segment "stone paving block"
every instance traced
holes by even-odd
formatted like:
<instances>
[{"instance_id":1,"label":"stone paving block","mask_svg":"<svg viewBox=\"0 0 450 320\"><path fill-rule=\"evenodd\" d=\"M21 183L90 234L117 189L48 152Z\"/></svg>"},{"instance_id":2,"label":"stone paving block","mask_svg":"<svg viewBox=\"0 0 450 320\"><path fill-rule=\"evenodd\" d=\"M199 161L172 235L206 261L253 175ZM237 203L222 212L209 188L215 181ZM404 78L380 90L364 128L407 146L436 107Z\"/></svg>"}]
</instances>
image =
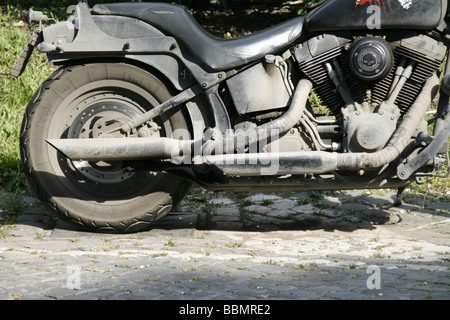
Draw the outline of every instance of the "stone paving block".
<instances>
[{"instance_id":1,"label":"stone paving block","mask_svg":"<svg viewBox=\"0 0 450 320\"><path fill-rule=\"evenodd\" d=\"M223 206L218 207L216 213L218 216L239 216L240 214L240 210L238 206L234 204L233 205Z\"/></svg>"},{"instance_id":2,"label":"stone paving block","mask_svg":"<svg viewBox=\"0 0 450 320\"><path fill-rule=\"evenodd\" d=\"M297 212L298 213L307 214L315 212L317 210L315 206L312 204L305 204L307 205L302 205L294 207L290 210Z\"/></svg>"},{"instance_id":3,"label":"stone paving block","mask_svg":"<svg viewBox=\"0 0 450 320\"><path fill-rule=\"evenodd\" d=\"M259 205L253 204L255 205L250 205L245 207L244 210L248 212L249 212L250 215L252 213L261 214L259 215L264 214L266 215L272 212L273 210L271 207Z\"/></svg>"},{"instance_id":4,"label":"stone paving block","mask_svg":"<svg viewBox=\"0 0 450 320\"><path fill-rule=\"evenodd\" d=\"M219 198L213 198L209 200L208 199L208 203L216 205L230 205L235 204L235 200L232 199L228 197L221 197Z\"/></svg>"},{"instance_id":5,"label":"stone paving block","mask_svg":"<svg viewBox=\"0 0 450 320\"><path fill-rule=\"evenodd\" d=\"M450 210L450 202L432 202L428 204L427 203L427 208L430 209L437 210L435 209L441 210L445 210L448 214Z\"/></svg>"},{"instance_id":6,"label":"stone paving block","mask_svg":"<svg viewBox=\"0 0 450 320\"><path fill-rule=\"evenodd\" d=\"M258 193L249 196L244 199L245 201L249 201L252 203L259 203L265 200L272 200L272 201L284 199L280 196L268 194Z\"/></svg>"},{"instance_id":7,"label":"stone paving block","mask_svg":"<svg viewBox=\"0 0 450 320\"><path fill-rule=\"evenodd\" d=\"M331 218L336 217L342 216L347 214L348 213L332 209L320 209L316 211L315 214L318 215L329 217Z\"/></svg>"},{"instance_id":8,"label":"stone paving block","mask_svg":"<svg viewBox=\"0 0 450 320\"><path fill-rule=\"evenodd\" d=\"M285 220L274 217L255 214L251 214L249 213L242 218L242 222L243 222L245 227L259 228L260 227L273 228L277 226L281 226L286 225L289 223Z\"/></svg>"},{"instance_id":9,"label":"stone paving block","mask_svg":"<svg viewBox=\"0 0 450 320\"><path fill-rule=\"evenodd\" d=\"M268 216L271 217L288 220L290 220L293 214L295 214L294 212L288 209L279 209L277 210L273 210L268 213Z\"/></svg>"},{"instance_id":10,"label":"stone paving block","mask_svg":"<svg viewBox=\"0 0 450 320\"><path fill-rule=\"evenodd\" d=\"M342 199L338 197L337 197L328 196L324 197L325 198L320 201L321 205L323 205L334 208L334 207L339 206L342 204Z\"/></svg>"},{"instance_id":11,"label":"stone paving block","mask_svg":"<svg viewBox=\"0 0 450 320\"><path fill-rule=\"evenodd\" d=\"M368 209L368 206L366 204L356 203L348 203L340 205L339 206L339 207L335 209L347 212L363 212Z\"/></svg>"},{"instance_id":12,"label":"stone paving block","mask_svg":"<svg viewBox=\"0 0 450 320\"><path fill-rule=\"evenodd\" d=\"M218 221L216 222L215 223L215 228L218 230L241 230L244 224L243 222L229 221L231 222Z\"/></svg>"},{"instance_id":13,"label":"stone paving block","mask_svg":"<svg viewBox=\"0 0 450 320\"><path fill-rule=\"evenodd\" d=\"M276 200L272 203L268 205L271 208L277 210L289 210L297 206L298 202L294 200L288 199L279 199L281 200Z\"/></svg>"},{"instance_id":14,"label":"stone paving block","mask_svg":"<svg viewBox=\"0 0 450 320\"><path fill-rule=\"evenodd\" d=\"M390 197L383 196L377 195L371 195L363 199L368 204L375 207L386 206L392 205L393 201Z\"/></svg>"}]
</instances>

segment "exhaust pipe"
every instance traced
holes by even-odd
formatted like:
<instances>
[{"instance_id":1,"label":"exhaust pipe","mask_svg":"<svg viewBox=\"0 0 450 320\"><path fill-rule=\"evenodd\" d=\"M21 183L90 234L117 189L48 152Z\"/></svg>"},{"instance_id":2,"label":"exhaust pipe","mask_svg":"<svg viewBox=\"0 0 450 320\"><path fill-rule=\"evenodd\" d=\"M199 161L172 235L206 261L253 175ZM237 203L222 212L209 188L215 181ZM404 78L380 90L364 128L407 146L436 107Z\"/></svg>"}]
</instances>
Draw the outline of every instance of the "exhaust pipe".
<instances>
[{"instance_id":1,"label":"exhaust pipe","mask_svg":"<svg viewBox=\"0 0 450 320\"><path fill-rule=\"evenodd\" d=\"M132 160L155 159L153 158L163 159L167 159L180 157L183 150L191 150L191 142L166 138L100 138L96 139L49 139L45 141L73 161L109 161Z\"/></svg>"},{"instance_id":2,"label":"exhaust pipe","mask_svg":"<svg viewBox=\"0 0 450 320\"><path fill-rule=\"evenodd\" d=\"M190 151L192 146L191 141L183 141L167 138L132 138L128 139L120 138L107 138L103 139L89 139L89 143L83 143L83 139L52 139L46 140L49 144L73 161L114 161L160 159L171 159L180 163L180 159L183 155L183 150ZM337 154L325 152L287 152L285 153L263 153L241 154L215 155L202 157L202 161L217 167L225 174L231 176L285 175L290 174L319 174L337 170Z\"/></svg>"},{"instance_id":3,"label":"exhaust pipe","mask_svg":"<svg viewBox=\"0 0 450 320\"><path fill-rule=\"evenodd\" d=\"M107 138L103 139L48 139L47 142L72 160L99 161L138 160L161 158L166 159L176 157L188 150L192 151L199 142L202 146L202 141L185 140L183 141L167 138L138 138L134 139L116 138ZM306 79L300 80L289 109L286 113L279 118L269 123L253 129L255 132L248 131L235 134L231 145L224 140L211 141L202 149L202 154L210 155L219 150L224 153L233 153L235 149L241 148L263 139L267 140L273 132L277 134L287 131L300 121L310 92L312 88L312 83ZM155 112L151 112L152 117L156 116ZM246 137L252 137L250 140ZM194 152L189 154L193 156Z\"/></svg>"},{"instance_id":4,"label":"exhaust pipe","mask_svg":"<svg viewBox=\"0 0 450 320\"><path fill-rule=\"evenodd\" d=\"M220 169L223 173L229 176L250 176L273 175L287 175L310 174L321 174L337 170L337 154L326 152L319 151L315 152L294 152L272 153L265 153L218 155L208 156L204 157L207 163L213 165Z\"/></svg>"},{"instance_id":5,"label":"exhaust pipe","mask_svg":"<svg viewBox=\"0 0 450 320\"><path fill-rule=\"evenodd\" d=\"M206 144L202 154L212 155L215 151L220 150L219 153L234 153L234 150L239 150L256 143L261 140L266 141L274 135L277 135L285 132L291 129L302 120L310 92L314 86L309 79L301 79L298 83L297 87L291 101L290 106L286 113L274 120L265 124L259 126L255 128L240 132L234 135L232 138L233 143L228 143L228 140L218 140L207 143Z\"/></svg>"},{"instance_id":6,"label":"exhaust pipe","mask_svg":"<svg viewBox=\"0 0 450 320\"><path fill-rule=\"evenodd\" d=\"M438 76L432 76L426 83L423 89L387 145L383 150L373 153L350 153L342 154L319 151L305 152L254 154L224 154L212 155L216 146L228 153L230 147L223 141L214 141L203 150L203 161L215 165L226 174L233 176L243 176L324 173L340 170L357 170L367 168L377 168L385 165L395 160L411 141L411 137L418 126L419 122L423 117L439 85ZM48 139L48 143L72 160L98 161L162 159L175 159L183 155L185 151L189 152L195 149L196 142L191 140L178 140L167 138L106 138L104 139ZM291 108L285 115L269 124L265 128L258 127L255 135L250 135L264 138L268 138L270 129L286 130L296 124L295 119L302 116L303 112L289 112L293 110L301 110L306 103L305 96L309 92L310 82L306 79L298 88L291 104ZM205 149L211 153L204 153ZM195 154L189 153L191 157Z\"/></svg>"}]
</instances>

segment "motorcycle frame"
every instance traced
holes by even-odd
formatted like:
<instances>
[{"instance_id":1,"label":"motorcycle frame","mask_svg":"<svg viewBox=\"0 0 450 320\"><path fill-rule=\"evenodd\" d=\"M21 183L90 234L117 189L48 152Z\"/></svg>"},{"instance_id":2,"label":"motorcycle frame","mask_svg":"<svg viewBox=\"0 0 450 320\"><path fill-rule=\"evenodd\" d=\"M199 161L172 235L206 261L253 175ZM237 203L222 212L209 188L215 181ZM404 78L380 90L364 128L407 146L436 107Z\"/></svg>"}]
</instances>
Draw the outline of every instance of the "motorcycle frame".
<instances>
[{"instance_id":1,"label":"motorcycle frame","mask_svg":"<svg viewBox=\"0 0 450 320\"><path fill-rule=\"evenodd\" d=\"M81 1L75 6L78 22L75 36L65 22L58 23L35 34L29 39L29 48L35 47L42 53L47 54L49 61L59 65L64 65L86 61L100 61L104 60L127 61L138 63L164 76L176 90L181 91L175 98L157 107L161 110L178 106L202 94L205 96L216 126L216 130L223 132L232 127L227 107L218 93L220 84L260 61L245 66L239 69L233 69L228 71L210 72L204 69L198 61L174 38L163 34L155 28L147 37L135 39L121 39L110 35L101 30L94 19L87 4ZM314 174L298 175L279 180L274 177L228 175L210 171L204 173L200 170L192 170L192 167L169 167L163 169L212 190L219 191L249 192L299 190L327 190L352 189L403 188L416 179L413 175L403 175L401 179L395 179L382 176L372 179L358 178L345 187L340 176L336 174L318 175ZM368 158L359 158L353 155L341 156L337 161L344 166L354 167L369 162ZM201 112L187 108L192 122L203 122ZM137 20L118 16L109 16L119 22ZM130 159L137 167L146 165ZM447 122L442 131L448 132L450 127ZM20 65L15 68L23 71L25 65ZM129 124L129 129L137 124ZM147 165L155 167L151 161ZM21 63L26 65L27 59ZM435 146L433 150L440 149Z\"/></svg>"}]
</instances>

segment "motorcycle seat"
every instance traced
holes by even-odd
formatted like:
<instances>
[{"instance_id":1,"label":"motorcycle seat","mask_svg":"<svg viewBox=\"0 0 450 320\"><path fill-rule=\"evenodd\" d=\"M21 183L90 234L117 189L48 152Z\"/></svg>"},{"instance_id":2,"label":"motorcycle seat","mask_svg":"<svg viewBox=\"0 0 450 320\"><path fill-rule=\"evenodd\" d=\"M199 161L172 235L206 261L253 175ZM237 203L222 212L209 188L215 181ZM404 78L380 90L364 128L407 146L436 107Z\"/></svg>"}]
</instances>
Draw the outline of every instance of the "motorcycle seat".
<instances>
[{"instance_id":1,"label":"motorcycle seat","mask_svg":"<svg viewBox=\"0 0 450 320\"><path fill-rule=\"evenodd\" d=\"M163 3L136 3L97 4L93 7L92 12L99 15L113 15L124 16L138 19L150 24L168 35L172 36L185 46L207 71L223 71L238 67L265 57L269 54L273 54L290 47L302 34L304 18L299 16L264 30L236 39L223 39L212 35L202 28L186 8L182 6Z\"/></svg>"}]
</instances>

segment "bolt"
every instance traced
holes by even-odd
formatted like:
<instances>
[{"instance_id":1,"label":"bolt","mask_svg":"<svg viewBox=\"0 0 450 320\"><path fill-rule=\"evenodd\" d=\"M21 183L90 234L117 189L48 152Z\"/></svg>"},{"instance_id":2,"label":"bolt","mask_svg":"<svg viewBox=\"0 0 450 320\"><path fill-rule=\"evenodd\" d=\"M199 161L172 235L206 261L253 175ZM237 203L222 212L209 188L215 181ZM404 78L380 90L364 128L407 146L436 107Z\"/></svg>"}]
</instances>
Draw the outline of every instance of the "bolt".
<instances>
[{"instance_id":1,"label":"bolt","mask_svg":"<svg viewBox=\"0 0 450 320\"><path fill-rule=\"evenodd\" d=\"M131 47L131 46L130 42L128 42L124 44L123 49L125 51L130 49Z\"/></svg>"},{"instance_id":2,"label":"bolt","mask_svg":"<svg viewBox=\"0 0 450 320\"><path fill-rule=\"evenodd\" d=\"M401 177L406 177L407 173L407 170L406 169L402 169L399 174L400 174Z\"/></svg>"}]
</instances>

